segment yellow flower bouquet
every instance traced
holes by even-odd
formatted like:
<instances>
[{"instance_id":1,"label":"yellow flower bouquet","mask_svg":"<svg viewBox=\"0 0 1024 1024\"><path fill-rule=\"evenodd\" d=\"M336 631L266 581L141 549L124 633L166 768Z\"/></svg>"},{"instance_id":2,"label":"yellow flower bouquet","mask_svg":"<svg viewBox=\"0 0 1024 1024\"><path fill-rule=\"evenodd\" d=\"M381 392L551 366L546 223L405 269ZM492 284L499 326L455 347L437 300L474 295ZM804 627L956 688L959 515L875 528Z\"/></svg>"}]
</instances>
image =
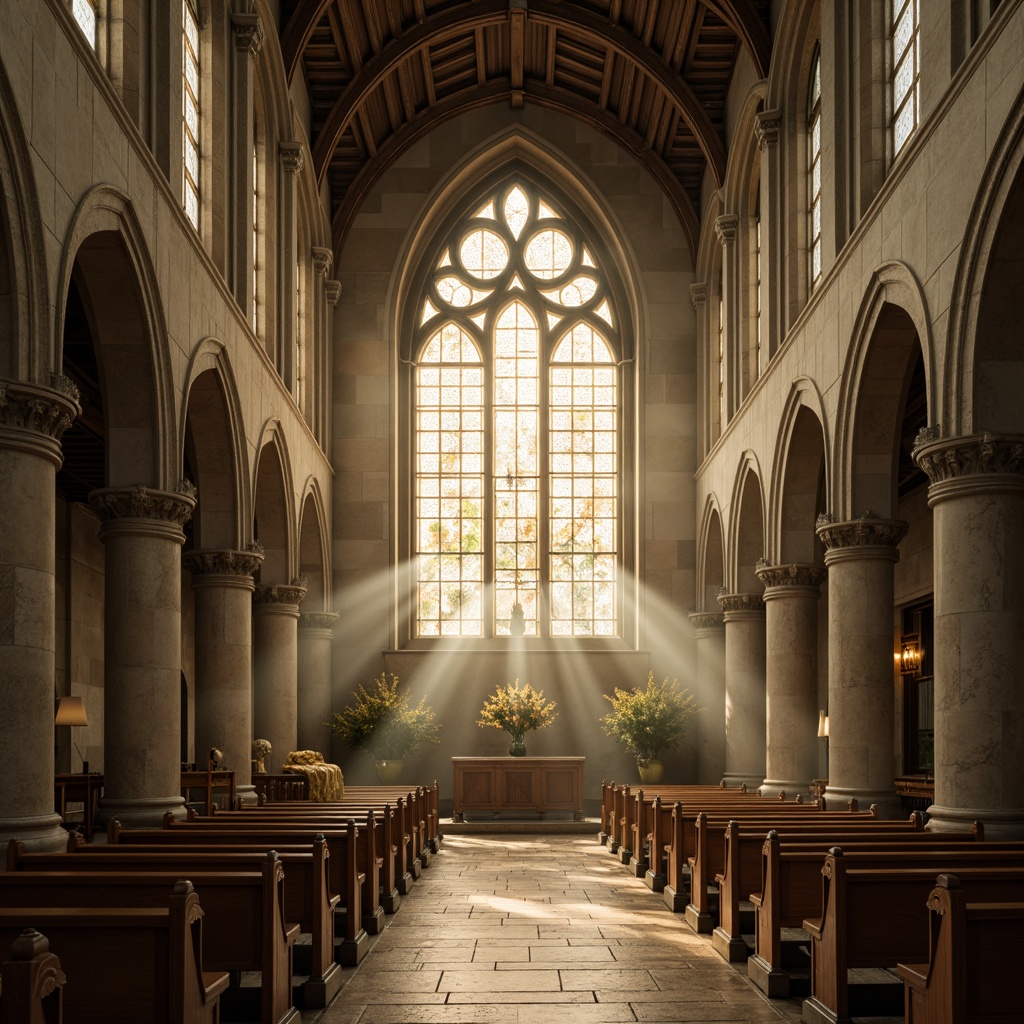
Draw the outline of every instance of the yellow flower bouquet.
<instances>
[{"instance_id":1,"label":"yellow flower bouquet","mask_svg":"<svg viewBox=\"0 0 1024 1024\"><path fill-rule=\"evenodd\" d=\"M477 724L481 727L492 727L505 730L510 734L512 741L509 752L511 756L524 756L526 752L524 738L525 732L550 726L556 717L555 702L545 701L543 691L536 690L528 683L521 685L518 677L514 683L500 687L485 701Z\"/></svg>"}]
</instances>

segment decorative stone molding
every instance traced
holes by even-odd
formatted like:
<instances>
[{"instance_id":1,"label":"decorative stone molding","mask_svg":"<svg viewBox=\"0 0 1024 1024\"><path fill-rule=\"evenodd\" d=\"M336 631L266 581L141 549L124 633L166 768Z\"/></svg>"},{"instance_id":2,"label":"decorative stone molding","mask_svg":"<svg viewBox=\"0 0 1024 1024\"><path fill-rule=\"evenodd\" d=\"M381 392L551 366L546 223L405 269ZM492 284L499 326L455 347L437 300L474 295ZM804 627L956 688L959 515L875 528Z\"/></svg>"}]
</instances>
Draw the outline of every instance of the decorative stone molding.
<instances>
[{"instance_id":1,"label":"decorative stone molding","mask_svg":"<svg viewBox=\"0 0 1024 1024\"><path fill-rule=\"evenodd\" d=\"M255 58L260 52L264 39L264 31L259 14L255 12L247 13L240 13L232 12L231 18L235 47L239 52L247 52L249 56Z\"/></svg>"},{"instance_id":2,"label":"decorative stone molding","mask_svg":"<svg viewBox=\"0 0 1024 1024\"><path fill-rule=\"evenodd\" d=\"M40 434L58 441L80 412L78 388L69 378L52 374L50 389L26 382L0 380L0 429L9 428Z\"/></svg>"},{"instance_id":3,"label":"decorative stone molding","mask_svg":"<svg viewBox=\"0 0 1024 1024\"><path fill-rule=\"evenodd\" d=\"M267 584L257 584L253 596L253 603L259 605L282 604L299 605L306 595L306 581L304 577L294 577L290 584L273 583Z\"/></svg>"},{"instance_id":4,"label":"decorative stone molding","mask_svg":"<svg viewBox=\"0 0 1024 1024\"><path fill-rule=\"evenodd\" d=\"M312 254L312 261L314 270L317 275L325 275L331 267L333 263L333 253L331 249L319 246L313 246L311 250Z\"/></svg>"},{"instance_id":5,"label":"decorative stone molding","mask_svg":"<svg viewBox=\"0 0 1024 1024\"><path fill-rule=\"evenodd\" d=\"M765 603L762 595L750 593L738 594L727 594L719 592L717 599L722 608L724 613L735 612L763 612L765 608Z\"/></svg>"},{"instance_id":6,"label":"decorative stone molding","mask_svg":"<svg viewBox=\"0 0 1024 1024\"><path fill-rule=\"evenodd\" d=\"M300 142L281 142L279 145L280 157L282 166L285 171L291 174L297 174L302 168L304 164L304 150Z\"/></svg>"},{"instance_id":7,"label":"decorative stone molding","mask_svg":"<svg viewBox=\"0 0 1024 1024\"><path fill-rule=\"evenodd\" d=\"M316 629L327 630L331 629L340 617L340 613L326 612L301 613L299 621L299 628Z\"/></svg>"},{"instance_id":8,"label":"decorative stone molding","mask_svg":"<svg viewBox=\"0 0 1024 1024\"><path fill-rule=\"evenodd\" d=\"M777 145L782 119L781 111L776 110L765 110L758 112L755 116L754 133L759 149L763 151L767 147Z\"/></svg>"},{"instance_id":9,"label":"decorative stone molding","mask_svg":"<svg viewBox=\"0 0 1024 1024\"><path fill-rule=\"evenodd\" d=\"M325 282L325 294L328 302L333 308L340 299L342 292L342 286L340 281L330 279Z\"/></svg>"},{"instance_id":10,"label":"decorative stone molding","mask_svg":"<svg viewBox=\"0 0 1024 1024\"><path fill-rule=\"evenodd\" d=\"M766 588L790 586L812 587L817 589L826 577L826 568L808 564L796 563L771 566L765 561L761 560L754 571Z\"/></svg>"},{"instance_id":11,"label":"decorative stone molding","mask_svg":"<svg viewBox=\"0 0 1024 1024\"><path fill-rule=\"evenodd\" d=\"M699 306L705 304L707 295L707 285L703 282L696 282L690 285L690 294L691 302L695 309Z\"/></svg>"},{"instance_id":12,"label":"decorative stone molding","mask_svg":"<svg viewBox=\"0 0 1024 1024\"><path fill-rule=\"evenodd\" d=\"M940 439L929 436L922 438L923 430L918 435L912 455L919 468L926 473L931 484L971 476L994 474L1024 475L1024 436L987 433Z\"/></svg>"},{"instance_id":13,"label":"decorative stone molding","mask_svg":"<svg viewBox=\"0 0 1024 1024\"><path fill-rule=\"evenodd\" d=\"M251 576L258 570L264 559L263 549L257 545L250 545L245 551L233 550L204 550L187 552L183 556L183 566L194 576L208 575Z\"/></svg>"},{"instance_id":14,"label":"decorative stone molding","mask_svg":"<svg viewBox=\"0 0 1024 1024\"><path fill-rule=\"evenodd\" d=\"M695 629L720 629L724 628L724 612L689 612L688 617L690 622Z\"/></svg>"},{"instance_id":15,"label":"decorative stone molding","mask_svg":"<svg viewBox=\"0 0 1024 1024\"><path fill-rule=\"evenodd\" d=\"M169 522L181 528L191 518L196 502L196 488L188 481L182 480L174 493L151 489L139 485L131 489L109 488L99 489L90 493L88 501L101 522L124 519L143 519Z\"/></svg>"},{"instance_id":16,"label":"decorative stone molding","mask_svg":"<svg viewBox=\"0 0 1024 1024\"><path fill-rule=\"evenodd\" d=\"M897 547L909 528L905 521L882 519L869 509L857 519L838 523L832 514L826 513L819 515L816 522L816 533L827 549L879 546Z\"/></svg>"},{"instance_id":17,"label":"decorative stone molding","mask_svg":"<svg viewBox=\"0 0 1024 1024\"><path fill-rule=\"evenodd\" d=\"M714 225L716 234L722 246L735 241L738 229L738 216L735 214L723 214L716 218Z\"/></svg>"}]
</instances>

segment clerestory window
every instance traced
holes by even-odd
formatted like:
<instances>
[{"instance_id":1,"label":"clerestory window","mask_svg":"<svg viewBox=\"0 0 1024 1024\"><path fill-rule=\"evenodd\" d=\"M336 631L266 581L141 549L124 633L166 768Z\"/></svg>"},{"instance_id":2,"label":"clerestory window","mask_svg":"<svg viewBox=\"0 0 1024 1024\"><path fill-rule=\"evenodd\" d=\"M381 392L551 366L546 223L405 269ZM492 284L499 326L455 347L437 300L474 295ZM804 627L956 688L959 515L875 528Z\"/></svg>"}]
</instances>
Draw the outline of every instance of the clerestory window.
<instances>
[{"instance_id":1,"label":"clerestory window","mask_svg":"<svg viewBox=\"0 0 1024 1024\"><path fill-rule=\"evenodd\" d=\"M194 228L199 229L200 167L199 127L200 119L199 30L198 16L190 0L182 0L183 48L183 88L182 92L183 108L183 204L186 215Z\"/></svg>"},{"instance_id":2,"label":"clerestory window","mask_svg":"<svg viewBox=\"0 0 1024 1024\"><path fill-rule=\"evenodd\" d=\"M893 156L898 155L916 128L920 118L920 19L919 0L891 0L891 74L892 134Z\"/></svg>"},{"instance_id":3,"label":"clerestory window","mask_svg":"<svg viewBox=\"0 0 1024 1024\"><path fill-rule=\"evenodd\" d=\"M808 196L809 274L811 289L815 287L822 275L822 251L821 228L822 223L821 130L821 79L820 50L816 50L812 64L808 100Z\"/></svg>"},{"instance_id":4,"label":"clerestory window","mask_svg":"<svg viewBox=\"0 0 1024 1024\"><path fill-rule=\"evenodd\" d=\"M94 0L72 0L71 8L74 17L90 46L95 50L97 45L98 14Z\"/></svg>"},{"instance_id":5,"label":"clerestory window","mask_svg":"<svg viewBox=\"0 0 1024 1024\"><path fill-rule=\"evenodd\" d=\"M513 180L486 196L451 232L432 261L419 311L414 355L413 550L416 584L414 633L421 637L611 637L619 634L620 431L619 420L619 320L595 249L560 208L523 180Z\"/></svg>"}]
</instances>

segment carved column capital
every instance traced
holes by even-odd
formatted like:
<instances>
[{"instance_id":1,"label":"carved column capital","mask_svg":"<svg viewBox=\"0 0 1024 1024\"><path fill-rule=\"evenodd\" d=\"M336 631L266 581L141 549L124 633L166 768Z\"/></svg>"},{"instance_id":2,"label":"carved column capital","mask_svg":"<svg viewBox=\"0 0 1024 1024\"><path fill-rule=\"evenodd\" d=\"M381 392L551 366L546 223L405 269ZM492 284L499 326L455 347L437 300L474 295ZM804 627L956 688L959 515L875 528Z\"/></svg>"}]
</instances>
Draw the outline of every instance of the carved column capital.
<instances>
[{"instance_id":1,"label":"carved column capital","mask_svg":"<svg viewBox=\"0 0 1024 1024\"><path fill-rule=\"evenodd\" d=\"M0 446L6 447L5 438L12 439L20 434L36 435L54 442L59 442L64 432L81 412L78 388L70 378L52 374L49 388L22 381L0 380L0 436Z\"/></svg>"},{"instance_id":2,"label":"carved column capital","mask_svg":"<svg viewBox=\"0 0 1024 1024\"><path fill-rule=\"evenodd\" d=\"M735 214L723 214L716 218L714 225L715 231L720 243L724 246L735 241L738 229L738 216Z\"/></svg>"},{"instance_id":3,"label":"carved column capital","mask_svg":"<svg viewBox=\"0 0 1024 1024\"><path fill-rule=\"evenodd\" d=\"M1024 436L984 433L948 438L938 438L938 428L926 428L919 432L912 455L915 462L927 475L932 486L971 477L990 477L994 475L1024 476ZM983 486L985 481L976 481Z\"/></svg>"},{"instance_id":4,"label":"carved column capital","mask_svg":"<svg viewBox=\"0 0 1024 1024\"><path fill-rule=\"evenodd\" d=\"M146 520L170 524L179 528L189 521L196 503L196 487L187 480L181 480L174 492L156 490L139 485L133 488L104 488L93 491L88 496L90 505L101 522L108 523L120 520Z\"/></svg>"},{"instance_id":5,"label":"carved column capital","mask_svg":"<svg viewBox=\"0 0 1024 1024\"><path fill-rule=\"evenodd\" d=\"M720 630L724 628L724 612L690 612L688 615L689 620L695 630Z\"/></svg>"},{"instance_id":6,"label":"carved column capital","mask_svg":"<svg viewBox=\"0 0 1024 1024\"><path fill-rule=\"evenodd\" d=\"M256 585L253 597L254 605L299 605L305 596L306 592L306 579L300 576L293 578L289 584L278 583L260 584Z\"/></svg>"},{"instance_id":7,"label":"carved column capital","mask_svg":"<svg viewBox=\"0 0 1024 1024\"><path fill-rule=\"evenodd\" d=\"M755 572L766 588L789 587L798 587L818 589L826 576L826 570L822 567L810 564L795 563L772 566L763 560L758 562Z\"/></svg>"},{"instance_id":8,"label":"carved column capital","mask_svg":"<svg viewBox=\"0 0 1024 1024\"><path fill-rule=\"evenodd\" d=\"M325 294L328 302L333 308L340 299L342 292L342 286L339 281L332 279L325 280Z\"/></svg>"},{"instance_id":9,"label":"carved column capital","mask_svg":"<svg viewBox=\"0 0 1024 1024\"><path fill-rule=\"evenodd\" d=\"M333 263L333 253L331 249L319 246L312 246L312 259L314 270L317 275L325 275L330 270Z\"/></svg>"},{"instance_id":10,"label":"carved column capital","mask_svg":"<svg viewBox=\"0 0 1024 1024\"><path fill-rule=\"evenodd\" d=\"M327 612L312 612L308 613L301 613L299 621L299 628L302 629L330 631L333 627L340 617L339 613Z\"/></svg>"},{"instance_id":11,"label":"carved column capital","mask_svg":"<svg viewBox=\"0 0 1024 1024\"><path fill-rule=\"evenodd\" d=\"M232 12L231 19L235 48L240 52L246 52L249 57L255 58L259 53L264 40L264 31L261 19L257 12L240 13Z\"/></svg>"},{"instance_id":12,"label":"carved column capital","mask_svg":"<svg viewBox=\"0 0 1024 1024\"><path fill-rule=\"evenodd\" d=\"M816 532L828 551L839 549L867 547L889 547L895 549L907 532L908 524L903 521L878 518L870 509L856 519L842 522L838 522L832 514L826 513L819 516L816 522Z\"/></svg>"},{"instance_id":13,"label":"carved column capital","mask_svg":"<svg viewBox=\"0 0 1024 1024\"><path fill-rule=\"evenodd\" d=\"M251 544L244 550L198 550L185 553L182 558L184 567L194 576L205 576L209 575L224 576L251 577L258 570L264 559L263 548L257 544Z\"/></svg>"},{"instance_id":14,"label":"carved column capital","mask_svg":"<svg viewBox=\"0 0 1024 1024\"><path fill-rule=\"evenodd\" d=\"M763 151L768 146L774 147L777 143L782 120L781 112L777 110L765 110L758 112L755 116L754 132L759 149Z\"/></svg>"},{"instance_id":15,"label":"carved column capital","mask_svg":"<svg viewBox=\"0 0 1024 1024\"><path fill-rule=\"evenodd\" d=\"M717 594L717 599L725 614L740 612L765 612L765 603L762 595L752 593L730 594L724 593L724 589Z\"/></svg>"},{"instance_id":16,"label":"carved column capital","mask_svg":"<svg viewBox=\"0 0 1024 1024\"><path fill-rule=\"evenodd\" d=\"M279 149L282 167L286 172L293 175L298 173L304 165L304 150L301 142L280 142Z\"/></svg>"},{"instance_id":17,"label":"carved column capital","mask_svg":"<svg viewBox=\"0 0 1024 1024\"><path fill-rule=\"evenodd\" d=\"M696 282L690 285L690 294L691 302L695 309L699 306L705 305L707 294L707 285L703 282Z\"/></svg>"}]
</instances>

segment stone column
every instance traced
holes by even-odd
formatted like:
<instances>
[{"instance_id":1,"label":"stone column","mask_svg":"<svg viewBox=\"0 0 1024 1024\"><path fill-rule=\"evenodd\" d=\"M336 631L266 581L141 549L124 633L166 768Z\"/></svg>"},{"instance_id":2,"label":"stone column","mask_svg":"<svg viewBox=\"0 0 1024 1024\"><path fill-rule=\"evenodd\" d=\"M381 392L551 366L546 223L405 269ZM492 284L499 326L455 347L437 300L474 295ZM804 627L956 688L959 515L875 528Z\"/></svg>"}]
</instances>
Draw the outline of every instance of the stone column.
<instances>
[{"instance_id":1,"label":"stone column","mask_svg":"<svg viewBox=\"0 0 1024 1024\"><path fill-rule=\"evenodd\" d=\"M731 419L740 404L742 379L739 334L740 319L739 310L740 289L739 278L739 263L737 242L738 218L736 214L724 214L716 218L714 225L716 233L722 247L722 261L721 286L725 373L725 403L723 425Z\"/></svg>"},{"instance_id":2,"label":"stone column","mask_svg":"<svg viewBox=\"0 0 1024 1024\"><path fill-rule=\"evenodd\" d=\"M265 738L271 743L272 751L267 767L269 774L278 774L289 752L298 749L297 716L298 711L297 692L298 665L297 642L297 628L300 604L306 593L305 579L296 576L290 584L256 584L253 599L253 730L256 738Z\"/></svg>"},{"instance_id":3,"label":"stone column","mask_svg":"<svg viewBox=\"0 0 1024 1024\"><path fill-rule=\"evenodd\" d=\"M204 765L210 749L218 746L224 753L224 766L235 771L236 793L247 803L255 803L256 797L251 778L252 707L252 613L253 575L264 559L258 544L246 550L192 551L183 556L184 567L191 573L195 604L195 744L197 763Z\"/></svg>"},{"instance_id":4,"label":"stone column","mask_svg":"<svg viewBox=\"0 0 1024 1024\"><path fill-rule=\"evenodd\" d=\"M132 489L106 488L91 492L89 501L102 523L99 536L105 547L104 620L104 795L99 806L102 821L116 818L129 827L158 826L167 810L182 815L184 802L180 790L181 611L181 546L184 540L183 525L190 519L195 503L194 486L183 480L175 493L139 487Z\"/></svg>"},{"instance_id":5,"label":"stone column","mask_svg":"<svg viewBox=\"0 0 1024 1024\"><path fill-rule=\"evenodd\" d=\"M817 722L818 718L818 603L825 570L813 565L793 564L773 566L761 562L756 570L758 578L765 584L764 598L766 610L766 738L767 770L760 795L775 797L784 791L790 799L798 793L808 795L811 782L816 777L818 764Z\"/></svg>"},{"instance_id":6,"label":"stone column","mask_svg":"<svg viewBox=\"0 0 1024 1024\"><path fill-rule=\"evenodd\" d=\"M312 246L314 277L312 304L310 357L307 372L307 387L310 392L310 407L309 426L322 446L326 435L326 397L325 374L316 368L327 367L326 354L329 341L327 328L328 320L328 309L326 291L327 275L333 265L333 251L326 247Z\"/></svg>"},{"instance_id":7,"label":"stone column","mask_svg":"<svg viewBox=\"0 0 1024 1024\"><path fill-rule=\"evenodd\" d=\"M760 594L729 594L719 593L718 600L724 611L725 639L725 721L726 768L724 776L728 786L735 787L745 782L750 789L759 787L764 779L766 762L765 633L765 604Z\"/></svg>"},{"instance_id":8,"label":"stone column","mask_svg":"<svg viewBox=\"0 0 1024 1024\"><path fill-rule=\"evenodd\" d=\"M328 725L332 709L331 678L333 626L340 616L336 613L319 612L301 614L298 625L298 748L319 750L328 760L331 746L331 731Z\"/></svg>"},{"instance_id":9,"label":"stone column","mask_svg":"<svg viewBox=\"0 0 1024 1024\"><path fill-rule=\"evenodd\" d=\"M694 630L696 652L695 695L702 710L694 720L697 734L697 784L715 784L723 778L726 766L725 743L725 636L723 612L690 612L689 618Z\"/></svg>"},{"instance_id":10,"label":"stone column","mask_svg":"<svg viewBox=\"0 0 1024 1024\"><path fill-rule=\"evenodd\" d=\"M830 515L818 516L817 533L826 547L825 562L828 572L829 616L829 781L825 796L835 806L844 806L852 798L857 798L863 810L877 803L881 817L900 817L903 813L894 789L895 760L894 755L893 568L899 557L898 545L908 529L906 522L880 519L869 511L857 520L836 523Z\"/></svg>"},{"instance_id":11,"label":"stone column","mask_svg":"<svg viewBox=\"0 0 1024 1024\"><path fill-rule=\"evenodd\" d=\"M296 395L298 333L296 299L296 282L298 251L297 240L297 177L304 163L304 151L300 142L280 142L281 173L279 177L278 244L278 265L280 277L279 303L280 309L280 349L278 367L283 381L290 394Z\"/></svg>"},{"instance_id":12,"label":"stone column","mask_svg":"<svg viewBox=\"0 0 1024 1024\"><path fill-rule=\"evenodd\" d=\"M940 831L965 830L975 818L984 821L987 838L1024 838L1024 775L1020 769L1024 747L1024 689L1019 682L1024 651L1024 437L987 434L938 439L933 431L920 434L913 458L929 477L929 505L933 508L935 583L934 673L935 677L935 797L928 828Z\"/></svg>"},{"instance_id":13,"label":"stone column","mask_svg":"<svg viewBox=\"0 0 1024 1024\"><path fill-rule=\"evenodd\" d=\"M253 243L254 147L254 106L253 63L261 48L264 36L261 20L257 13L232 12L231 18L234 41L231 88L232 98L233 136L231 150L232 185L229 190L233 205L233 235L231 249L231 271L232 291L247 321L251 323L254 297L253 270L256 260Z\"/></svg>"},{"instance_id":14,"label":"stone column","mask_svg":"<svg viewBox=\"0 0 1024 1024\"><path fill-rule=\"evenodd\" d=\"M333 360L334 345L333 336L334 311L342 293L342 285L338 280L328 279L323 283L327 305L325 312L323 352L323 362L318 364L321 368L321 378L318 382L318 390L322 397L321 433L320 437L322 450L329 456L331 452L331 428L330 411L332 402Z\"/></svg>"},{"instance_id":15,"label":"stone column","mask_svg":"<svg viewBox=\"0 0 1024 1024\"><path fill-rule=\"evenodd\" d=\"M10 839L22 840L31 851L61 850L67 838L54 809L55 623L55 474L62 462L60 437L80 412L77 388L66 378L54 376L50 388L24 382L0 380L0 653L0 841L5 849Z\"/></svg>"},{"instance_id":16,"label":"stone column","mask_svg":"<svg viewBox=\"0 0 1024 1024\"><path fill-rule=\"evenodd\" d=\"M780 268L784 266L783 253L783 218L788 207L785 194L786 184L778 141L782 118L779 110L764 110L755 116L755 134L761 154L761 259L763 268ZM786 330L783 294L783 273L766 272L762 276L761 315L761 362L764 367L777 350Z\"/></svg>"}]
</instances>

